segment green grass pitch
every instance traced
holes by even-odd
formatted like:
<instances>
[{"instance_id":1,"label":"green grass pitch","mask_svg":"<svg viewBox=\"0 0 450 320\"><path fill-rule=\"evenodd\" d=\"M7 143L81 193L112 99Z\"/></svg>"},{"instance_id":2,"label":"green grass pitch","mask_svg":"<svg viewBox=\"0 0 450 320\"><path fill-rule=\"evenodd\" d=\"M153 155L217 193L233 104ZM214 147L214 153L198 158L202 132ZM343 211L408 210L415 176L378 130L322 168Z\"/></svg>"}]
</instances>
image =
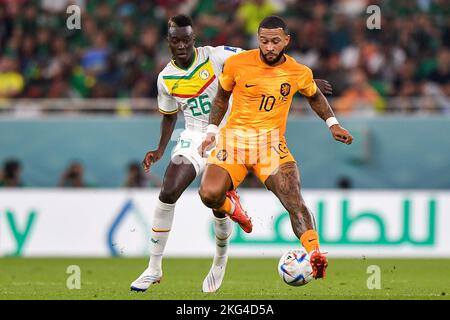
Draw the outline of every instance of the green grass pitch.
<instances>
[{"instance_id":1,"label":"green grass pitch","mask_svg":"<svg viewBox=\"0 0 450 320\"><path fill-rule=\"evenodd\" d=\"M450 278L447 273L450 268L450 259L330 259L326 280L315 280L302 287L291 287L283 283L277 272L277 258L251 259L230 258L225 279L220 291L212 294L201 293L202 282L210 267L211 259L192 259L168 258L163 261L164 273L163 281L144 293L130 292L129 285L143 270L147 264L147 259L116 258L98 259L66 258L62 259L50 258L46 259L36 258L0 258L0 299L123 299L156 300L168 299L172 300L205 299L283 299L415 299L450 299ZM70 275L66 272L69 265L79 265L81 272L81 288L69 290L66 285L67 280ZM369 265L378 265L381 270L381 289L367 289L367 280L371 275L366 272Z\"/></svg>"}]
</instances>

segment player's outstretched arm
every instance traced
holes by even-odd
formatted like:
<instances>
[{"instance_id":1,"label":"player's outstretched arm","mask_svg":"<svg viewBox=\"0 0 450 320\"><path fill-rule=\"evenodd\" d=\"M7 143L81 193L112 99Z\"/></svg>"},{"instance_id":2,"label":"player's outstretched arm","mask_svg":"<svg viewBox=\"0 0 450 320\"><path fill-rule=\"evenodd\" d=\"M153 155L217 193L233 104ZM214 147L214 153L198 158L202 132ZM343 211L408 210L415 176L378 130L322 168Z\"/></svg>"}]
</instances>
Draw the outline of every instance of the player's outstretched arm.
<instances>
[{"instance_id":1,"label":"player's outstretched arm","mask_svg":"<svg viewBox=\"0 0 450 320\"><path fill-rule=\"evenodd\" d=\"M332 110L327 100L319 89L318 89L314 95L310 97L307 97L309 103L311 107L316 113L320 118L327 122L334 139L343 143L347 144L351 144L353 140L352 136L347 130L340 126L336 119Z\"/></svg>"},{"instance_id":2,"label":"player's outstretched arm","mask_svg":"<svg viewBox=\"0 0 450 320\"><path fill-rule=\"evenodd\" d=\"M227 111L228 107L229 100L232 92L224 90L219 81L218 89L217 93L213 101L213 104L210 112L208 129L207 130L207 135L205 139L199 148L199 152L202 157L205 157L205 152L210 150L214 147L215 143L215 136L218 131L218 127Z\"/></svg>"},{"instance_id":3,"label":"player's outstretched arm","mask_svg":"<svg viewBox=\"0 0 450 320\"><path fill-rule=\"evenodd\" d=\"M142 163L144 168L145 172L149 172L151 164L159 160L163 155L170 139L176 123L177 119L177 113L172 114L164 114L161 123L161 132L159 144L157 149L147 152Z\"/></svg>"}]
</instances>

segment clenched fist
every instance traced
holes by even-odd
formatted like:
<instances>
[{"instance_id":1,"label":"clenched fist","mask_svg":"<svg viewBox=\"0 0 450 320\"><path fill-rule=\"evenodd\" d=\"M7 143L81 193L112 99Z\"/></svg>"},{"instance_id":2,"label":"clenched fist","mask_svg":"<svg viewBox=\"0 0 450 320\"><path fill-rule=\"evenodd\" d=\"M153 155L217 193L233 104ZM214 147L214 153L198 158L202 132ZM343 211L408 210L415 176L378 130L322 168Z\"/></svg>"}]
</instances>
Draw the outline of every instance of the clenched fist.
<instances>
[{"instance_id":1,"label":"clenched fist","mask_svg":"<svg viewBox=\"0 0 450 320\"><path fill-rule=\"evenodd\" d=\"M148 173L152 164L156 162L162 157L163 153L161 150L157 149L158 150L155 150L147 152L142 163L144 170L144 171Z\"/></svg>"},{"instance_id":2,"label":"clenched fist","mask_svg":"<svg viewBox=\"0 0 450 320\"><path fill-rule=\"evenodd\" d=\"M330 126L330 130L335 140L339 141L348 145L352 143L353 139L353 137L346 129L337 124Z\"/></svg>"}]
</instances>

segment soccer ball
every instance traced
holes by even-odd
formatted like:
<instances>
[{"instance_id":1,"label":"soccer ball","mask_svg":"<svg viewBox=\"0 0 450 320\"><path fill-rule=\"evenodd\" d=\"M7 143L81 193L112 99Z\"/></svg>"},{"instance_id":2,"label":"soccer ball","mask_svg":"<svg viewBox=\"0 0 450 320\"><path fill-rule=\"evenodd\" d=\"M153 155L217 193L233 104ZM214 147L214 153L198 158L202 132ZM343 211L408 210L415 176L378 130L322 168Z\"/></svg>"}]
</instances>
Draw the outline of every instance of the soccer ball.
<instances>
[{"instance_id":1,"label":"soccer ball","mask_svg":"<svg viewBox=\"0 0 450 320\"><path fill-rule=\"evenodd\" d=\"M313 279L313 275L312 268L310 262L309 256L304 250L300 249L292 249L283 254L283 255L280 259L278 266L278 270L279 274L283 281L289 285L294 286L300 286L304 285L308 283Z\"/></svg>"}]
</instances>

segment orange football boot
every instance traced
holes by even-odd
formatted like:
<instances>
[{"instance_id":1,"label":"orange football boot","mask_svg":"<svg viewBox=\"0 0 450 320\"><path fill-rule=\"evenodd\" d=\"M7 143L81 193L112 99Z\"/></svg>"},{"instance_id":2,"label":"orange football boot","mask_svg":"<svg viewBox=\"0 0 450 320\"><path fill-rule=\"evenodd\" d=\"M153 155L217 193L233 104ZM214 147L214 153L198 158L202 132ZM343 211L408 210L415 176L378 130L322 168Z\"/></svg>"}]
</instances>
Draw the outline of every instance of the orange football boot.
<instances>
[{"instance_id":1,"label":"orange football boot","mask_svg":"<svg viewBox=\"0 0 450 320\"><path fill-rule=\"evenodd\" d=\"M320 252L318 248L317 248L310 253L310 263L312 267L313 271L313 277L316 279L321 278L325 278L326 273L326 269L328 265L328 262L326 257L325 254Z\"/></svg>"},{"instance_id":2,"label":"orange football boot","mask_svg":"<svg viewBox=\"0 0 450 320\"><path fill-rule=\"evenodd\" d=\"M232 215L230 215L231 220L238 223L243 230L247 233L251 233L252 229L252 223L250 218L242 207L239 196L235 190L231 190L226 193L226 196L229 197L234 204L235 205L235 209Z\"/></svg>"}]
</instances>

